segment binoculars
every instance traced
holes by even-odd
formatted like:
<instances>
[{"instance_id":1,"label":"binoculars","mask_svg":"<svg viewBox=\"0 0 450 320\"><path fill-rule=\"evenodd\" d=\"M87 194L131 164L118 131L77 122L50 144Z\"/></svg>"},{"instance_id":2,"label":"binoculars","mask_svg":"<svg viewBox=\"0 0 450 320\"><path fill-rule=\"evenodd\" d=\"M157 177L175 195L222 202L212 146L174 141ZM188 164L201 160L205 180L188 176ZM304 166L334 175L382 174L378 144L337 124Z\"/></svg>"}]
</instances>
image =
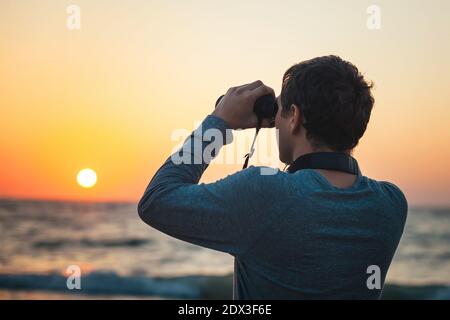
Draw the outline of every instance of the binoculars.
<instances>
[{"instance_id":1,"label":"binoculars","mask_svg":"<svg viewBox=\"0 0 450 320\"><path fill-rule=\"evenodd\" d=\"M269 127L275 127L275 119L278 109L278 105L276 100L274 96L267 94L269 95L264 95L260 97L256 100L253 108L254 112L257 116L259 125L261 125L263 119L269 120ZM220 102L224 95L221 95L217 100L215 106Z\"/></svg>"}]
</instances>

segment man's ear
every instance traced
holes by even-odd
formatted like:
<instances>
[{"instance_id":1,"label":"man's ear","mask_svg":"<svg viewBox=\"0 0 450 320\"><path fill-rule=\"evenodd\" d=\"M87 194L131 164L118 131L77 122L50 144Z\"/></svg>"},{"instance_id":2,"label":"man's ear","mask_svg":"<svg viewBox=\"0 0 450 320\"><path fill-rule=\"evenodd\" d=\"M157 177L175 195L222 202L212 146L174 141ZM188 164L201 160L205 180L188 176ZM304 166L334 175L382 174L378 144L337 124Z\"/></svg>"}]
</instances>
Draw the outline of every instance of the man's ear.
<instances>
[{"instance_id":1,"label":"man's ear","mask_svg":"<svg viewBox=\"0 0 450 320\"><path fill-rule=\"evenodd\" d=\"M292 133L297 133L300 129L302 122L302 115L299 107L298 107L294 104L292 104L290 108L290 128Z\"/></svg>"}]
</instances>

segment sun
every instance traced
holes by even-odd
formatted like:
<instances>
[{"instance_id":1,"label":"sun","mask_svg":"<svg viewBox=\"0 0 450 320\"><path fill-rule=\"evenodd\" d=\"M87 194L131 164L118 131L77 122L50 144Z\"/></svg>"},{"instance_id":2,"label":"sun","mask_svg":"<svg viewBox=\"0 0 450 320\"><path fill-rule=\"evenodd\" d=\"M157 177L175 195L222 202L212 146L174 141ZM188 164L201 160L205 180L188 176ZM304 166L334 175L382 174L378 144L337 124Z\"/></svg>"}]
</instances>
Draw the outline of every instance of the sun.
<instances>
[{"instance_id":1,"label":"sun","mask_svg":"<svg viewBox=\"0 0 450 320\"><path fill-rule=\"evenodd\" d=\"M84 188L89 188L94 187L97 181L97 175L95 171L89 168L85 168L85 169L80 170L77 175L77 181L80 186Z\"/></svg>"}]
</instances>

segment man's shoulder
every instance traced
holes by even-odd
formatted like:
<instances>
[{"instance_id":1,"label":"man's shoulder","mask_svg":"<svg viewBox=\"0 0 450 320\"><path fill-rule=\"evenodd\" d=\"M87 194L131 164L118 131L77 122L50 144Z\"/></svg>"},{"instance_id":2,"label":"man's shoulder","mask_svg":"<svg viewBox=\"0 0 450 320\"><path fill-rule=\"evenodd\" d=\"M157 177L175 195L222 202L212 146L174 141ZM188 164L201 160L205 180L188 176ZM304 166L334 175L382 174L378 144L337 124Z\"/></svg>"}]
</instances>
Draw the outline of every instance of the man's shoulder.
<instances>
[{"instance_id":1,"label":"man's shoulder","mask_svg":"<svg viewBox=\"0 0 450 320\"><path fill-rule=\"evenodd\" d=\"M284 174L285 173L278 168L276 168L265 166L256 166L250 165L249 167L241 171L242 172L248 175L257 176L261 176L262 178L267 177L275 177L280 174Z\"/></svg>"},{"instance_id":2,"label":"man's shoulder","mask_svg":"<svg viewBox=\"0 0 450 320\"><path fill-rule=\"evenodd\" d=\"M277 180L281 181L280 180L285 173L277 168L275 168L264 166L249 166L248 168L238 171L232 174L227 176L228 181L232 181L240 183L257 185L262 187L271 185L273 188Z\"/></svg>"},{"instance_id":3,"label":"man's shoulder","mask_svg":"<svg viewBox=\"0 0 450 320\"><path fill-rule=\"evenodd\" d=\"M379 186L380 185L387 195L389 195L394 198L396 198L402 201L407 201L405 196L402 190L398 186L391 182L385 181L378 181Z\"/></svg>"},{"instance_id":4,"label":"man's shoulder","mask_svg":"<svg viewBox=\"0 0 450 320\"><path fill-rule=\"evenodd\" d=\"M223 180L227 182L230 186L238 186L236 185L244 186L248 188L253 192L261 192L265 193L271 190L275 193L276 192L281 190L286 181L285 177L286 173L277 168L275 168L264 166L250 166L247 168L239 171L227 176L219 181Z\"/></svg>"},{"instance_id":5,"label":"man's shoulder","mask_svg":"<svg viewBox=\"0 0 450 320\"><path fill-rule=\"evenodd\" d=\"M385 181L376 181L376 183L380 186L381 190L385 196L387 198L396 206L402 208L403 212L406 216L408 208L408 203L405 195L402 190L398 186L391 182Z\"/></svg>"}]
</instances>

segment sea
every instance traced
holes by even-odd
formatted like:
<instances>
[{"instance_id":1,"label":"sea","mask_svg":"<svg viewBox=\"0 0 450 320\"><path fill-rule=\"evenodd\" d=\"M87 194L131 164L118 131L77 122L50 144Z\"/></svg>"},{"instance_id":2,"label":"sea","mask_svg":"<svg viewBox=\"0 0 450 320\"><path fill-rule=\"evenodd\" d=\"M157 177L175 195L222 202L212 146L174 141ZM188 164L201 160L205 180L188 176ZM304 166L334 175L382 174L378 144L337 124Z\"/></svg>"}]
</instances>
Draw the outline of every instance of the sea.
<instances>
[{"instance_id":1,"label":"sea","mask_svg":"<svg viewBox=\"0 0 450 320\"><path fill-rule=\"evenodd\" d=\"M144 224L138 216L136 203L97 203L0 199L0 299L232 299L233 257L227 254L189 244L170 237ZM409 211L404 233L388 274L381 299L417 299L450 300L450 209L440 208L411 207Z\"/></svg>"}]
</instances>

